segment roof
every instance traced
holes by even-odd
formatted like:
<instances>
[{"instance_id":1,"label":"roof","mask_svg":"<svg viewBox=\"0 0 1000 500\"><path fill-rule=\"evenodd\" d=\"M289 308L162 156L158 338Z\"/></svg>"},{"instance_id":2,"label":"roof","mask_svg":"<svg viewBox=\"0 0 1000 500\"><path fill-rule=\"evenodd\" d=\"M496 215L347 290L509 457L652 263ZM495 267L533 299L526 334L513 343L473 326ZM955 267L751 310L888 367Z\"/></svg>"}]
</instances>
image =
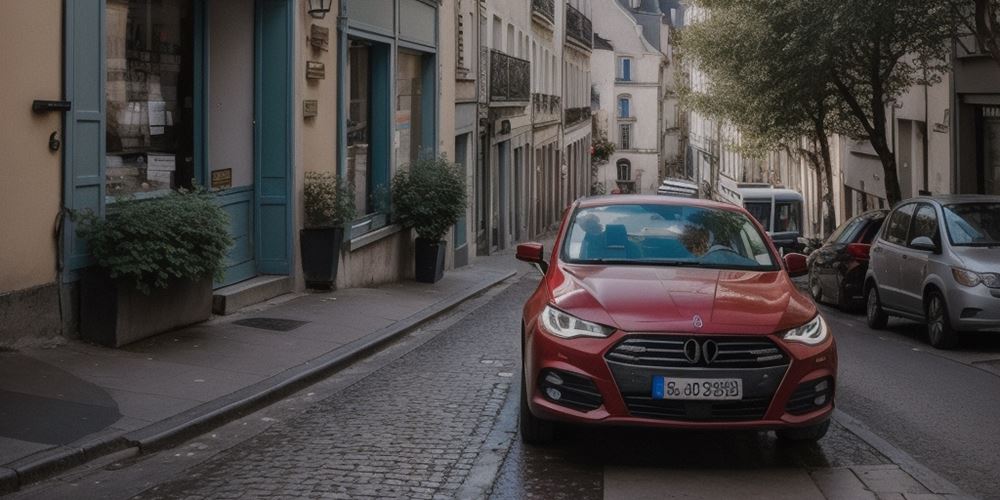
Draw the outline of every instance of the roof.
<instances>
[{"instance_id":1,"label":"roof","mask_svg":"<svg viewBox=\"0 0 1000 500\"><path fill-rule=\"evenodd\" d=\"M610 40L602 38L598 33L594 33L593 48L596 50L609 50L613 51L614 48Z\"/></svg>"},{"instance_id":2,"label":"roof","mask_svg":"<svg viewBox=\"0 0 1000 500\"><path fill-rule=\"evenodd\" d=\"M741 211L742 207L727 203L709 200L655 195L605 195L582 198L577 203L580 208L589 208L612 205L653 205L686 206L737 211Z\"/></svg>"},{"instance_id":3,"label":"roof","mask_svg":"<svg viewBox=\"0 0 1000 500\"><path fill-rule=\"evenodd\" d=\"M804 197L799 192L789 189L761 187L742 187L737 189L744 200L772 199L772 197L776 200L782 201L795 200L801 201Z\"/></svg>"},{"instance_id":4,"label":"roof","mask_svg":"<svg viewBox=\"0 0 1000 500\"><path fill-rule=\"evenodd\" d=\"M1000 203L1000 195L961 194L939 194L941 195L920 196L905 200L901 203L905 202L918 201L922 200L927 201L935 201L942 204L956 203L983 202Z\"/></svg>"}]
</instances>

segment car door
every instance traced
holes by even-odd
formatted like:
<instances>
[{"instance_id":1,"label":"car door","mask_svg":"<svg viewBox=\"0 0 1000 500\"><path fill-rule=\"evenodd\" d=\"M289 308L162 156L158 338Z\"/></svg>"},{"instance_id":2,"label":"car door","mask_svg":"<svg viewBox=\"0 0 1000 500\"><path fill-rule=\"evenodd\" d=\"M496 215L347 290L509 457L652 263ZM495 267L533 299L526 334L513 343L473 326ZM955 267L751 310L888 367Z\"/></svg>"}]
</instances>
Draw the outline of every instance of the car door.
<instances>
[{"instance_id":1,"label":"car door","mask_svg":"<svg viewBox=\"0 0 1000 500\"><path fill-rule=\"evenodd\" d=\"M916 315L923 314L923 285L927 273L928 259L932 257L932 252L913 248L910 244L916 238L923 236L929 237L936 245L940 245L939 227L937 214L934 205L927 203L920 203L916 209L909 228L906 248L900 251L901 260L900 265L900 281L898 290L900 301L900 308L905 312Z\"/></svg>"},{"instance_id":2,"label":"car door","mask_svg":"<svg viewBox=\"0 0 1000 500\"><path fill-rule=\"evenodd\" d=\"M836 299L839 288L839 282L838 275L845 264L844 260L846 256L845 247L852 239L860 227L864 225L865 218L858 216L844 224L839 230L834 233L823 247L816 252L820 253L815 259L816 273L821 285L824 298Z\"/></svg>"},{"instance_id":3,"label":"car door","mask_svg":"<svg viewBox=\"0 0 1000 500\"><path fill-rule=\"evenodd\" d=\"M879 296L883 306L894 309L900 309L901 296L899 291L900 283L899 275L901 271L902 253L907 250L907 236L911 220L916 207L916 203L909 203L898 208L892 212L878 240L878 244L872 248L870 266L874 273L879 290Z\"/></svg>"}]
</instances>

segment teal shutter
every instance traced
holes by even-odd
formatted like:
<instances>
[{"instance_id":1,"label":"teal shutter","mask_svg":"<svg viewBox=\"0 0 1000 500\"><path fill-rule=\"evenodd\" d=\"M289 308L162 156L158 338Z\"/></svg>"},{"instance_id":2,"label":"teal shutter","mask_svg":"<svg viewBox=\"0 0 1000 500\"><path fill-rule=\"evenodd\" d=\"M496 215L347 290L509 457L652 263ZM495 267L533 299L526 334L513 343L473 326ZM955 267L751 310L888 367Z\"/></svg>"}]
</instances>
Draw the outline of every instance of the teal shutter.
<instances>
[{"instance_id":1,"label":"teal shutter","mask_svg":"<svg viewBox=\"0 0 1000 500\"><path fill-rule=\"evenodd\" d=\"M65 98L71 102L72 109L64 116L64 183L63 208L79 211L90 210L103 216L105 207L103 190L105 167L105 100L104 19L105 0L65 0ZM64 279L74 279L73 271L86 267L90 261L88 252L82 240L76 236L75 224L64 214L62 240Z\"/></svg>"},{"instance_id":2,"label":"teal shutter","mask_svg":"<svg viewBox=\"0 0 1000 500\"><path fill-rule=\"evenodd\" d=\"M259 271L263 274L280 274L291 274L292 248L290 236L291 214L289 206L292 145L292 70L293 56L291 48L292 22L292 0L257 0L256 97L256 182L258 233L256 252Z\"/></svg>"}]
</instances>

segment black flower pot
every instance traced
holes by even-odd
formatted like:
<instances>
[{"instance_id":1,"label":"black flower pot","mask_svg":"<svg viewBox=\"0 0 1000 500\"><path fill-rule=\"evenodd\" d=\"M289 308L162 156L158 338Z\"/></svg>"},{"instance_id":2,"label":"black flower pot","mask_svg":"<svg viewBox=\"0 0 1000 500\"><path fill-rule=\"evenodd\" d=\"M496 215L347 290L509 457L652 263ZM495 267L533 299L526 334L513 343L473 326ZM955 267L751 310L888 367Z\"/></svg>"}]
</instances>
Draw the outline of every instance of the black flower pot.
<instances>
[{"instance_id":1,"label":"black flower pot","mask_svg":"<svg viewBox=\"0 0 1000 500\"><path fill-rule=\"evenodd\" d=\"M416 281L426 283L434 283L442 279L444 270L445 254L447 246L446 241L439 241L418 237L415 241L415 277Z\"/></svg>"},{"instance_id":2,"label":"black flower pot","mask_svg":"<svg viewBox=\"0 0 1000 500\"><path fill-rule=\"evenodd\" d=\"M305 282L308 288L327 290L332 289L335 285L338 272L340 251L344 234L343 227L325 228L304 229L300 230L300 251Z\"/></svg>"}]
</instances>

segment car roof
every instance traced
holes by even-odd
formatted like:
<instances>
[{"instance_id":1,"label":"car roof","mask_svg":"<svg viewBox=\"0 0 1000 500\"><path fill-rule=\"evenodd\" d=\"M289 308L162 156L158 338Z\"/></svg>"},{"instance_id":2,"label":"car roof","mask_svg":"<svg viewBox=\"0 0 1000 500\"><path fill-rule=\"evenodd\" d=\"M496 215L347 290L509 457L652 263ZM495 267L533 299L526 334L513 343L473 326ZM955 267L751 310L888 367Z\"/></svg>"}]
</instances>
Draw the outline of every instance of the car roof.
<instances>
[{"instance_id":1,"label":"car roof","mask_svg":"<svg viewBox=\"0 0 1000 500\"><path fill-rule=\"evenodd\" d=\"M602 195L582 198L578 200L578 206L582 208L589 208L613 205L643 205L687 206L739 211L743 211L742 207L728 203L709 200L655 195Z\"/></svg>"},{"instance_id":2,"label":"car roof","mask_svg":"<svg viewBox=\"0 0 1000 500\"><path fill-rule=\"evenodd\" d=\"M782 188L756 187L740 187L738 190L744 200L769 200L773 197L777 201L801 201L803 198L802 194L794 190Z\"/></svg>"},{"instance_id":3,"label":"car roof","mask_svg":"<svg viewBox=\"0 0 1000 500\"><path fill-rule=\"evenodd\" d=\"M1000 203L1000 196L994 195L968 194L940 194L938 195L927 195L919 196L901 201L897 206L900 206L905 203L924 201L935 202L943 204L979 202L980 203L985 202Z\"/></svg>"}]
</instances>

